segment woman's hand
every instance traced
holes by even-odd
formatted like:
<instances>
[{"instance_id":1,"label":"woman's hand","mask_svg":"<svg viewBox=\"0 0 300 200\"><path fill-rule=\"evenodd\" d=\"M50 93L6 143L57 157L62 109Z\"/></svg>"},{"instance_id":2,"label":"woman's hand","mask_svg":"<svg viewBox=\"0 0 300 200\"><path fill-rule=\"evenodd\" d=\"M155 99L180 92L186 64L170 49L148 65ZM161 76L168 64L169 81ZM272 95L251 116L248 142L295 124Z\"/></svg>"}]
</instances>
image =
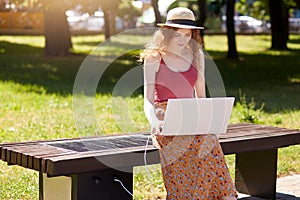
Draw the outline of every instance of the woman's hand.
<instances>
[{"instance_id":1,"label":"woman's hand","mask_svg":"<svg viewBox=\"0 0 300 200\"><path fill-rule=\"evenodd\" d=\"M155 108L155 114L158 119L158 120L163 121L164 121L165 117L165 113L164 109L157 107L159 108Z\"/></svg>"},{"instance_id":2,"label":"woman's hand","mask_svg":"<svg viewBox=\"0 0 300 200\"><path fill-rule=\"evenodd\" d=\"M165 112L163 108L157 107L156 107L154 111L155 113L156 118L154 123L152 124L151 125L151 130L152 134L159 135L161 134L163 125L164 123L165 116Z\"/></svg>"},{"instance_id":3,"label":"woman's hand","mask_svg":"<svg viewBox=\"0 0 300 200\"><path fill-rule=\"evenodd\" d=\"M164 121L157 119L153 120L152 119L151 126L151 134L154 135L161 135L163 125Z\"/></svg>"}]
</instances>

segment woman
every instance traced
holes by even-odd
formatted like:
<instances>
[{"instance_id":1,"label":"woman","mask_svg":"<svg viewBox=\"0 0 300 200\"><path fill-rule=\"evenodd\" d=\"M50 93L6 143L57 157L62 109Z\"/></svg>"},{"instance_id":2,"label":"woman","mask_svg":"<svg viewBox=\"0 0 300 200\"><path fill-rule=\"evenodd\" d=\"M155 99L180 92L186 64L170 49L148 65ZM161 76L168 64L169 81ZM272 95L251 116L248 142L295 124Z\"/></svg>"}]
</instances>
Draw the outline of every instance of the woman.
<instances>
[{"instance_id":1,"label":"woman","mask_svg":"<svg viewBox=\"0 0 300 200\"><path fill-rule=\"evenodd\" d=\"M155 33L151 42L149 43L141 54L141 60L144 60L144 109L146 116L150 123L153 139L159 149L162 167L163 176L167 194L167 199L203 199L210 200L215 199L234 200L237 196L225 162L224 156L216 135L208 134L199 134L195 133L195 136L164 136L160 135L161 128L168 99L177 98L205 98L204 57L201 47L201 41L199 31L202 27L197 27L195 23L195 18L192 11L186 8L178 7L169 11L167 15L167 19L165 24L158 24L161 28Z\"/></svg>"}]
</instances>

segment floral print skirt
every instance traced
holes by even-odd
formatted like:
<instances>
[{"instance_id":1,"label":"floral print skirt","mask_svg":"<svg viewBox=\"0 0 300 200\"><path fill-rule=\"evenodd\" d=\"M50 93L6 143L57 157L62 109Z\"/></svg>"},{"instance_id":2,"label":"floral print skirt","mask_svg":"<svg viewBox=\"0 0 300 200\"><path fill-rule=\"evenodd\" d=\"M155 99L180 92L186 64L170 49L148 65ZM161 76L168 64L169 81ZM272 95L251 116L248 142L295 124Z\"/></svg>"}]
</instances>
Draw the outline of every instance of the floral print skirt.
<instances>
[{"instance_id":1,"label":"floral print skirt","mask_svg":"<svg viewBox=\"0 0 300 200\"><path fill-rule=\"evenodd\" d=\"M224 155L216 135L210 134L204 134L206 135L184 136L154 136L154 140L159 149L164 182L167 193L167 200L181 200L179 199L196 200L200 199L209 200L219 200L226 196L231 196L238 197L232 180L229 173L227 165L226 166ZM162 107L165 109L166 104L156 104L156 107Z\"/></svg>"}]
</instances>

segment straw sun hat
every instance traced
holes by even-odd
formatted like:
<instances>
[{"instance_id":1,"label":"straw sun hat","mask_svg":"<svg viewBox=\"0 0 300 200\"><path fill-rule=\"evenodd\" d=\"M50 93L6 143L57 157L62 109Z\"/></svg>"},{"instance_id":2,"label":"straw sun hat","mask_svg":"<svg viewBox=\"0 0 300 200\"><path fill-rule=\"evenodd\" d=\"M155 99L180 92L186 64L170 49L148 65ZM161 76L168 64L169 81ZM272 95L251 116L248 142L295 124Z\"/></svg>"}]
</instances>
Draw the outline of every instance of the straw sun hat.
<instances>
[{"instance_id":1,"label":"straw sun hat","mask_svg":"<svg viewBox=\"0 0 300 200\"><path fill-rule=\"evenodd\" d=\"M161 27L172 27L176 28L195 29L204 29L203 27L199 27L197 26L195 21L195 17L193 13L190 9L183 7L178 7L168 11L166 19L166 23L158 23L157 25Z\"/></svg>"}]
</instances>

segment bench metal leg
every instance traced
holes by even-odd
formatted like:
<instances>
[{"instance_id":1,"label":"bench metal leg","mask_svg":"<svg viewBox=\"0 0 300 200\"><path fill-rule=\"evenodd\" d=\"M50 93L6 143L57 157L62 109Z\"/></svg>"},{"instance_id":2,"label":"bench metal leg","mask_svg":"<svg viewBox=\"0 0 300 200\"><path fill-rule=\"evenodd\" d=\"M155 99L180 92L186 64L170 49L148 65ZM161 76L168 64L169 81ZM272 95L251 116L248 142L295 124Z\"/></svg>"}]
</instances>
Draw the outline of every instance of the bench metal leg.
<instances>
[{"instance_id":1,"label":"bench metal leg","mask_svg":"<svg viewBox=\"0 0 300 200\"><path fill-rule=\"evenodd\" d=\"M127 169L123 171L119 171L114 169L107 169L95 172L88 173L74 174L69 177L65 176L51 177L47 177L47 174L40 173L40 184L39 199L42 200L116 200L120 199L125 200L132 200L132 196L128 193L125 190L120 183L113 180L114 177L121 181L125 188L132 194L133 192L133 167L131 170Z\"/></svg>"},{"instance_id":2,"label":"bench metal leg","mask_svg":"<svg viewBox=\"0 0 300 200\"><path fill-rule=\"evenodd\" d=\"M70 177L63 176L55 177L47 177L47 174L41 173L40 172L39 179L39 199L42 200L71 200L71 193L72 181Z\"/></svg>"},{"instance_id":3,"label":"bench metal leg","mask_svg":"<svg viewBox=\"0 0 300 200\"><path fill-rule=\"evenodd\" d=\"M77 174L72 176L72 200L115 200L119 199L126 200L132 200L132 196L124 190L120 183L113 180L113 177L117 177L131 194L133 193L133 169L129 170L123 170L127 172L124 172L113 169L107 169L99 171L90 173Z\"/></svg>"},{"instance_id":4,"label":"bench metal leg","mask_svg":"<svg viewBox=\"0 0 300 200\"><path fill-rule=\"evenodd\" d=\"M236 161L235 182L236 188L239 192L253 196L269 199L276 199L276 188L277 166L277 149L272 150L256 151L252 152L240 153L236 155Z\"/></svg>"}]
</instances>

